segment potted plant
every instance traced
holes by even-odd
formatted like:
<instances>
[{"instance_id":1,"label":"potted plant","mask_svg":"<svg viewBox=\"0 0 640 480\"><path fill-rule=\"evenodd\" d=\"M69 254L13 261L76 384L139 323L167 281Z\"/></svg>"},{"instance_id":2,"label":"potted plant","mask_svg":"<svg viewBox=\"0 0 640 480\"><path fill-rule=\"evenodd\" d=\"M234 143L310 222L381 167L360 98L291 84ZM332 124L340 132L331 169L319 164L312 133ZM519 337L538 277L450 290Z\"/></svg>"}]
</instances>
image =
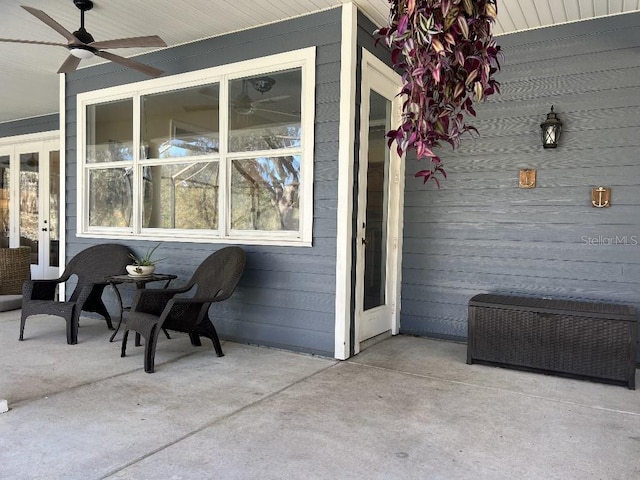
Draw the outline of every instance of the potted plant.
<instances>
[{"instance_id":1,"label":"potted plant","mask_svg":"<svg viewBox=\"0 0 640 480\"><path fill-rule=\"evenodd\" d=\"M159 243L153 247L149 248L144 256L138 257L133 254L128 255L133 259L133 264L125 266L130 276L150 276L155 270L155 265L165 258L157 259L152 259L153 254L160 245Z\"/></svg>"},{"instance_id":2,"label":"potted plant","mask_svg":"<svg viewBox=\"0 0 640 480\"><path fill-rule=\"evenodd\" d=\"M438 174L447 177L436 148L447 142L455 149L459 145L462 134L477 132L474 126L464 123L467 115L475 116L474 102L480 102L495 93L499 93L499 84L493 76L499 70L502 53L491 33L491 29L496 20L498 0L389 0L390 8L389 24L375 32L379 40L383 40L390 50L393 64L402 75L404 102L402 108L402 123L398 128L387 133L389 147L396 143L398 154L402 155L410 149L415 149L418 159L427 159L431 165L415 174L426 182L433 179L439 187Z\"/></svg>"}]
</instances>

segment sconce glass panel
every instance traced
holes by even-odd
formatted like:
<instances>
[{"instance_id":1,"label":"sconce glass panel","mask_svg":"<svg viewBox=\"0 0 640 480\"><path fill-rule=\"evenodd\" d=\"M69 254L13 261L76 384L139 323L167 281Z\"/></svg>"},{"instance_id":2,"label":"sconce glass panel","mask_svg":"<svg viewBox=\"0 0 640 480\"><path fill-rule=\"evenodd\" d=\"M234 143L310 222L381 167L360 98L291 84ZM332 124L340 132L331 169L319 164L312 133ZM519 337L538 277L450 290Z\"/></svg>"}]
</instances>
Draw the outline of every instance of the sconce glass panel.
<instances>
[{"instance_id":1,"label":"sconce glass panel","mask_svg":"<svg viewBox=\"0 0 640 480\"><path fill-rule=\"evenodd\" d=\"M559 140L562 129L562 122L558 118L554 111L553 105L550 112L547 115L546 120L540 124L542 132L542 143L544 148L556 148Z\"/></svg>"}]
</instances>

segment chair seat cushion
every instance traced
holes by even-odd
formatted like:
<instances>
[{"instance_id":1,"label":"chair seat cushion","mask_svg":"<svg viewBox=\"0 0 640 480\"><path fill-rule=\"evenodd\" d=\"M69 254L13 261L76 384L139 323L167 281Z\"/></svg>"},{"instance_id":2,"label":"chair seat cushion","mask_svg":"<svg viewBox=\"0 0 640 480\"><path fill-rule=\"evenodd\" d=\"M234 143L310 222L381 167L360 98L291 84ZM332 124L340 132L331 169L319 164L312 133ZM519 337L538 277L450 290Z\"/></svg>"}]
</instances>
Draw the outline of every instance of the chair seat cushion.
<instances>
[{"instance_id":1,"label":"chair seat cushion","mask_svg":"<svg viewBox=\"0 0 640 480\"><path fill-rule=\"evenodd\" d=\"M0 312L20 309L22 306L22 295L0 295Z\"/></svg>"}]
</instances>

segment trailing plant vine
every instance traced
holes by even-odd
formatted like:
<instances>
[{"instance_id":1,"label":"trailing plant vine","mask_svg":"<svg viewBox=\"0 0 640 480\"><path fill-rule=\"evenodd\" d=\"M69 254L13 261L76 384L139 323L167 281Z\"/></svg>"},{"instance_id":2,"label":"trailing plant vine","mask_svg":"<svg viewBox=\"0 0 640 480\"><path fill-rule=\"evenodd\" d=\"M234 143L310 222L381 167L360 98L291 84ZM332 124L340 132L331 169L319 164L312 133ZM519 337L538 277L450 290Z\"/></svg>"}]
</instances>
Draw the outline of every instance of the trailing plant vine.
<instances>
[{"instance_id":1,"label":"trailing plant vine","mask_svg":"<svg viewBox=\"0 0 640 480\"><path fill-rule=\"evenodd\" d=\"M497 14L497 0L389 0L390 8L389 25L375 31L378 40L383 40L390 49L393 64L402 74L403 86L400 93L405 96L402 111L402 123L398 128L387 133L389 149L395 141L399 156L414 148L418 159L430 159L430 167L416 173L415 177L422 177L425 183L432 178L440 186L437 174L446 175L441 158L432 151L443 142L449 143L453 149L459 146L461 135L466 132L478 132L476 128L464 122L465 114L476 115L473 104L499 91L499 83L492 76L499 70L502 53L491 33L491 29Z\"/></svg>"}]
</instances>

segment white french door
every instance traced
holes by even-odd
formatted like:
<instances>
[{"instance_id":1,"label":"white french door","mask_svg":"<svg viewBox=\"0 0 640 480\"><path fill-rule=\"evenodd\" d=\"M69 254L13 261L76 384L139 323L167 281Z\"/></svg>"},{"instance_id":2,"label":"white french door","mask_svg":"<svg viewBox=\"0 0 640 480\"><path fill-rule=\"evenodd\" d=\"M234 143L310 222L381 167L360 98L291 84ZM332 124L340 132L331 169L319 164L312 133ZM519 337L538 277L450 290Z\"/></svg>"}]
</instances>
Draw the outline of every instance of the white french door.
<instances>
[{"instance_id":1,"label":"white french door","mask_svg":"<svg viewBox=\"0 0 640 480\"><path fill-rule=\"evenodd\" d=\"M27 246L31 248L31 274L34 279L53 278L59 276L60 222L60 160L58 140L45 140L43 141L17 142L15 145L0 147L0 242L3 247Z\"/></svg>"},{"instance_id":2,"label":"white french door","mask_svg":"<svg viewBox=\"0 0 640 480\"><path fill-rule=\"evenodd\" d=\"M355 338L354 353L358 353L364 341L386 332L397 334L399 330L398 318L399 314L402 198L403 172L401 161L395 150L387 147L385 133L400 122L400 100L397 95L401 87L399 77L392 70L364 50L362 70L360 146L358 181L358 199L355 296Z\"/></svg>"}]
</instances>

